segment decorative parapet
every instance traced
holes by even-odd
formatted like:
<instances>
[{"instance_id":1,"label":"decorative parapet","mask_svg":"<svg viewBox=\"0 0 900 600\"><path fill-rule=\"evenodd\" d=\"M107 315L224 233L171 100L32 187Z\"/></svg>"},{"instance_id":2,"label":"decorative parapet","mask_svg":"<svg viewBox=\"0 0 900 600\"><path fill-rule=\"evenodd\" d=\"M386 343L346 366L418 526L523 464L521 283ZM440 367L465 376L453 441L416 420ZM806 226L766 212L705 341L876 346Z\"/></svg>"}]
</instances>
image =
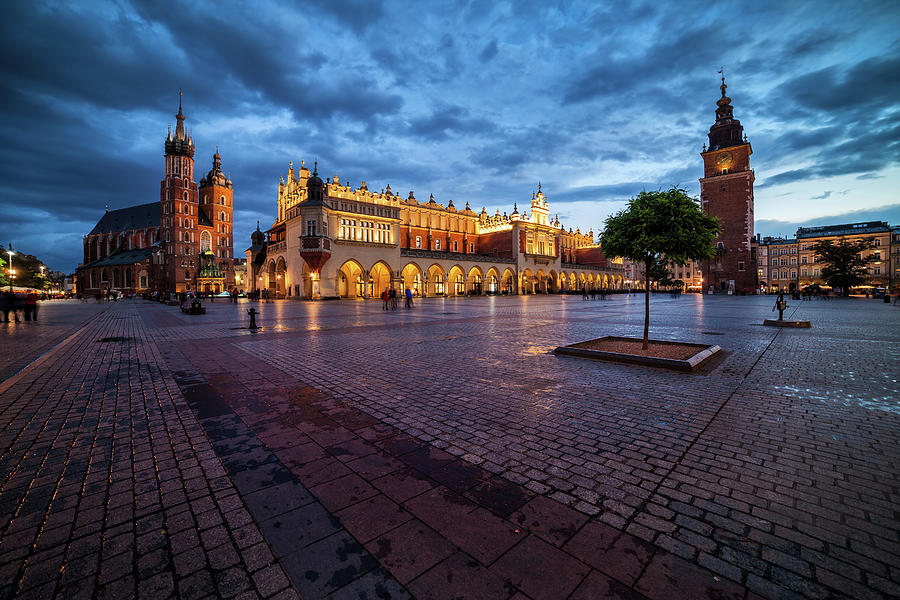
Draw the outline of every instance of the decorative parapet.
<instances>
[{"instance_id":1,"label":"decorative parapet","mask_svg":"<svg viewBox=\"0 0 900 600\"><path fill-rule=\"evenodd\" d=\"M472 254L444 251L435 251L420 249L416 249L400 248L400 255L407 257L427 258L447 260L481 262L488 262L508 264L515 264L516 260L512 258L489 255L477 254Z\"/></svg>"}]
</instances>

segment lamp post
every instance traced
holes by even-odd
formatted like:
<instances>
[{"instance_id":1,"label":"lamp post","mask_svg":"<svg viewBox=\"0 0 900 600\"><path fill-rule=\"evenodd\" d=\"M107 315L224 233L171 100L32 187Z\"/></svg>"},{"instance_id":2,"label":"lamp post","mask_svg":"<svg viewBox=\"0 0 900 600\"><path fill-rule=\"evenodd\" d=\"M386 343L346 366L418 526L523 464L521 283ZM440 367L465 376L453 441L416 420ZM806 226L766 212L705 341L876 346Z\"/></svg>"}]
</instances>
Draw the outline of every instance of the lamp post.
<instances>
[{"instance_id":1,"label":"lamp post","mask_svg":"<svg viewBox=\"0 0 900 600\"><path fill-rule=\"evenodd\" d=\"M8 266L10 277L10 292L13 292L13 285L12 281L15 276L15 272L12 267L12 256L16 253L12 250L10 242L7 252L9 258L8 262Z\"/></svg>"}]
</instances>

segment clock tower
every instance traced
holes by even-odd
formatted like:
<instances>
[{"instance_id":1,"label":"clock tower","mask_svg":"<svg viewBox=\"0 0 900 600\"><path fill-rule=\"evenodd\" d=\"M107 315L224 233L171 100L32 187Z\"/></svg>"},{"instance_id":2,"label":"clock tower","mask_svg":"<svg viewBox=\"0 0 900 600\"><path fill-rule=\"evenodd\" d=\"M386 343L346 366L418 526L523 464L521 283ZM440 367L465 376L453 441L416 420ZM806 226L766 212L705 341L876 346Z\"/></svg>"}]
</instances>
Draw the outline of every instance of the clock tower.
<instances>
[{"instance_id":1,"label":"clock tower","mask_svg":"<svg viewBox=\"0 0 900 600\"><path fill-rule=\"evenodd\" d=\"M711 259L703 263L703 280L705 289L714 289L716 293L734 293L742 290L753 291L757 289L756 261L750 245L754 234L754 205L753 192L754 174L750 167L751 146L743 132L742 124L733 117L731 99L726 96L726 86L723 74L721 86L721 98L717 101L716 118L708 133L709 147L705 145L701 155L704 162L704 176L700 180L701 205L705 213L720 220L721 230L716 240L716 255Z\"/></svg>"}]
</instances>

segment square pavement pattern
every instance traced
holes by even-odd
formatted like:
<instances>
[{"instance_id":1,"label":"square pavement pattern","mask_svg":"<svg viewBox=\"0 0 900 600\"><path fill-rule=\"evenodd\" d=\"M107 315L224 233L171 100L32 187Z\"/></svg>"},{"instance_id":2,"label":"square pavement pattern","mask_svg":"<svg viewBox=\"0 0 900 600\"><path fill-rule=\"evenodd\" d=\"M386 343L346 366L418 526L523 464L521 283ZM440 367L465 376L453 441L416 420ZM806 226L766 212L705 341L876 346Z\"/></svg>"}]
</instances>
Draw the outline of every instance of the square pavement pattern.
<instances>
[{"instance_id":1,"label":"square pavement pattern","mask_svg":"<svg viewBox=\"0 0 900 600\"><path fill-rule=\"evenodd\" d=\"M411 310L383 311L380 302L206 303L208 314L188 317L175 308L137 300L111 304L43 303L37 323L0 324L0 598L236 598L373 599L430 598L601 599L900 598L900 308L874 300L793 301L787 317L812 320L811 330L764 328L773 297L656 296L651 303L651 338L720 344L725 353L697 374L555 356L554 347L607 335L641 335L644 298L617 294L603 302L565 296L425 299ZM249 307L260 310L258 333L247 330Z\"/></svg>"}]
</instances>

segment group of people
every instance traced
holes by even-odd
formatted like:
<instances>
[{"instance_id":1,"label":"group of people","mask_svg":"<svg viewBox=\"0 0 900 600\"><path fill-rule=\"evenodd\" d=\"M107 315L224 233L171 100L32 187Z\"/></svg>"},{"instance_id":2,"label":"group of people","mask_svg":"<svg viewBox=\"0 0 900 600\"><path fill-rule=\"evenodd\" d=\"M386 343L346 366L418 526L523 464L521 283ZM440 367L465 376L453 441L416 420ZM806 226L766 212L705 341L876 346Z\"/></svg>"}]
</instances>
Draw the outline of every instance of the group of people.
<instances>
[{"instance_id":1,"label":"group of people","mask_svg":"<svg viewBox=\"0 0 900 600\"><path fill-rule=\"evenodd\" d=\"M381 297L383 304L383 310L397 310L399 300L397 291L393 286L392 288L383 290ZM411 289L407 287L404 294L406 302L405 307L410 310L413 306L413 293Z\"/></svg>"},{"instance_id":2,"label":"group of people","mask_svg":"<svg viewBox=\"0 0 900 600\"><path fill-rule=\"evenodd\" d=\"M582 300L595 300L599 294L600 300L606 300L608 291L604 288L598 290L597 288L589 288L585 285L582 289Z\"/></svg>"},{"instance_id":3,"label":"group of people","mask_svg":"<svg viewBox=\"0 0 900 600\"><path fill-rule=\"evenodd\" d=\"M19 311L23 311L24 321L37 321L39 293L33 291L22 294L17 294L12 291L6 290L0 296L0 312L3 318L2 322L7 323L11 322L10 314L15 323L21 322L19 316Z\"/></svg>"}]
</instances>

